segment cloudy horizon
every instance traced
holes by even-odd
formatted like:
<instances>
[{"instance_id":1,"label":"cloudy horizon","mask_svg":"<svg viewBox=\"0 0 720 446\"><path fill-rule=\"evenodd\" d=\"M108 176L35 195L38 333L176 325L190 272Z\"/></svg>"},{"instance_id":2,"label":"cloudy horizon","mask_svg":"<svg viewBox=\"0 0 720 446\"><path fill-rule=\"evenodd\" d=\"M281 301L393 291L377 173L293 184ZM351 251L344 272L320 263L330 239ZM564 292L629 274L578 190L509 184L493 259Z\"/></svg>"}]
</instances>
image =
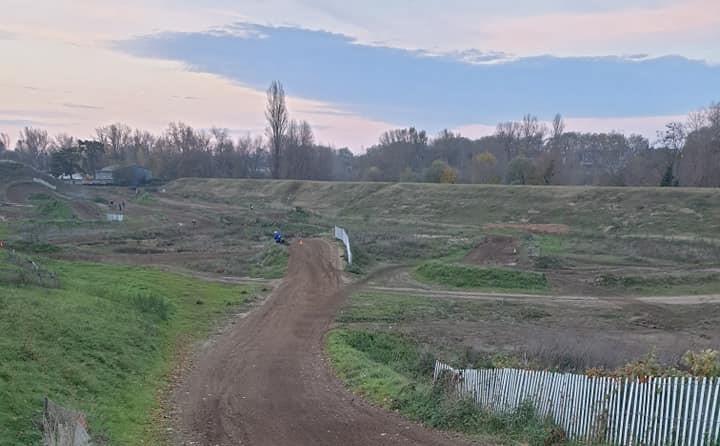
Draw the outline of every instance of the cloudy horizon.
<instances>
[{"instance_id":1,"label":"cloudy horizon","mask_svg":"<svg viewBox=\"0 0 720 446\"><path fill-rule=\"evenodd\" d=\"M94 128L117 121L159 133L170 121L183 121L196 128L225 127L236 133L263 133L264 88L276 78L285 84L291 116L311 122L320 142L360 151L376 142L383 130L414 125L434 133L447 127L472 138L492 133L496 123L531 113L546 121L559 112L566 117L568 131L640 133L652 140L664 125L720 98L720 90L720 2L713 0L653 0L572 2L556 0L542 5L526 0L509 5L461 0L382 3L376 0L339 7L330 0L273 0L265 2L206 1L201 5L183 0L127 1L121 8L108 1L43 0L30 5L18 0L2 0L4 17L0 25L0 54L5 62L0 74L0 130L15 138L21 128L28 125L87 138Z\"/></svg>"}]
</instances>

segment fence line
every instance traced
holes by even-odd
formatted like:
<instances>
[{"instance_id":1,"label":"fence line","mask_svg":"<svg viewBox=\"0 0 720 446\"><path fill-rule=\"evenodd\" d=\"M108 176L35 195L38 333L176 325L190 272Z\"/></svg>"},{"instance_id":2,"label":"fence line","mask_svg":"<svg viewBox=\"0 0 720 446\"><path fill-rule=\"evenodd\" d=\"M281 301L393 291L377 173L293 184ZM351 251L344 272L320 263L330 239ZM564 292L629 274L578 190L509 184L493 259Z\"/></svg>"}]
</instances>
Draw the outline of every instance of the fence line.
<instances>
[{"instance_id":1,"label":"fence line","mask_svg":"<svg viewBox=\"0 0 720 446\"><path fill-rule=\"evenodd\" d=\"M720 446L720 379L678 377L638 379L615 378L512 369L456 369L436 360L434 375L436 380L444 373L450 373L459 396L471 398L481 407L496 413L512 412L527 400L532 403L540 416L550 417L564 429L569 439L582 442L593 442L618 445L669 446Z\"/></svg>"},{"instance_id":2,"label":"fence line","mask_svg":"<svg viewBox=\"0 0 720 446\"><path fill-rule=\"evenodd\" d=\"M334 229L334 235L336 239L343 241L346 249L347 257L348 264L352 264L352 254L350 244L350 240L348 235L345 229L335 226Z\"/></svg>"},{"instance_id":3,"label":"fence line","mask_svg":"<svg viewBox=\"0 0 720 446\"><path fill-rule=\"evenodd\" d=\"M106 216L107 221L113 221L120 222L124 221L124 214L112 213L107 213Z\"/></svg>"}]
</instances>

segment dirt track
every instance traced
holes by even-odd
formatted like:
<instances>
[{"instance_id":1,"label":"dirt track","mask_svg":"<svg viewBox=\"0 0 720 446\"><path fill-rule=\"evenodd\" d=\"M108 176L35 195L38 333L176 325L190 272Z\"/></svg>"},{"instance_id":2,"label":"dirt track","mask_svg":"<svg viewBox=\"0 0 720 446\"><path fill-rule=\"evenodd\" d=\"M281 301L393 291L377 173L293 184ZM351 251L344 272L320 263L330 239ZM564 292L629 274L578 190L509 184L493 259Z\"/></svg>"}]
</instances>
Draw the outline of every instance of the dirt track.
<instances>
[{"instance_id":1,"label":"dirt track","mask_svg":"<svg viewBox=\"0 0 720 446\"><path fill-rule=\"evenodd\" d=\"M263 306L239 321L199 357L194 368L178 389L175 397L182 440L187 445L319 446L324 445L440 445L463 444L458 440L423 428L399 417L368 405L348 392L334 376L325 363L322 346L324 335L344 299L336 248L323 240L306 240L303 245L295 244L290 248L290 261L285 279Z\"/></svg>"}]
</instances>

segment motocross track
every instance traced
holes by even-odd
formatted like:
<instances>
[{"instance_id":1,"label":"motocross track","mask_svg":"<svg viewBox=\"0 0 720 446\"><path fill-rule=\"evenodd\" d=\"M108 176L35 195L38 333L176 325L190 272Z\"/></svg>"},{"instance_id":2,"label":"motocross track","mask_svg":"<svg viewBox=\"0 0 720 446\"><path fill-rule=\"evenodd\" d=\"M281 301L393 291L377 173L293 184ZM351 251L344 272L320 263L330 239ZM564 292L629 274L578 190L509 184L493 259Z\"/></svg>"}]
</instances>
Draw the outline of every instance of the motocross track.
<instances>
[{"instance_id":1,"label":"motocross track","mask_svg":"<svg viewBox=\"0 0 720 446\"><path fill-rule=\"evenodd\" d=\"M433 432L393 414L368 405L348 392L332 373L323 355L323 337L345 298L336 246L322 240L306 240L303 244L295 243L290 246L290 259L286 276L264 305L238 321L202 354L197 359L194 367L175 393L178 426L182 434L182 442L187 445L317 446L412 445L457 445L465 442L438 432Z\"/></svg>"}]
</instances>

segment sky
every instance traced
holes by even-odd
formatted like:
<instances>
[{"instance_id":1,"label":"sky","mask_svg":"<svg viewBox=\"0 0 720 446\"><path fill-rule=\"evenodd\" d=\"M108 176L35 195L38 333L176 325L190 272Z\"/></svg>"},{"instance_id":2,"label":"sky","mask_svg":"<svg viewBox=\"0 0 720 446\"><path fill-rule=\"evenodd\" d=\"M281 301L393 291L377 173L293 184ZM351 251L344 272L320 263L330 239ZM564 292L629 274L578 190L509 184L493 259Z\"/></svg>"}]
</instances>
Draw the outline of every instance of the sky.
<instances>
[{"instance_id":1,"label":"sky","mask_svg":"<svg viewBox=\"0 0 720 446\"><path fill-rule=\"evenodd\" d=\"M323 0L68 0L0 0L0 130L15 138L23 126L44 127L52 134L64 132L83 138L91 136L95 127L118 121L159 133L171 121L182 121L197 128L228 127L234 135L263 134L265 90L272 80L284 83L291 117L310 121L319 142L361 151L375 143L384 130L412 125L434 133L447 128L473 138L492 133L498 121L518 119L529 112L548 122L558 111L565 117L568 130L640 133L654 141L657 131L670 121L683 120L686 114L720 98L720 0L517 0L504 2L476 0L366 0L360 3Z\"/></svg>"}]
</instances>

